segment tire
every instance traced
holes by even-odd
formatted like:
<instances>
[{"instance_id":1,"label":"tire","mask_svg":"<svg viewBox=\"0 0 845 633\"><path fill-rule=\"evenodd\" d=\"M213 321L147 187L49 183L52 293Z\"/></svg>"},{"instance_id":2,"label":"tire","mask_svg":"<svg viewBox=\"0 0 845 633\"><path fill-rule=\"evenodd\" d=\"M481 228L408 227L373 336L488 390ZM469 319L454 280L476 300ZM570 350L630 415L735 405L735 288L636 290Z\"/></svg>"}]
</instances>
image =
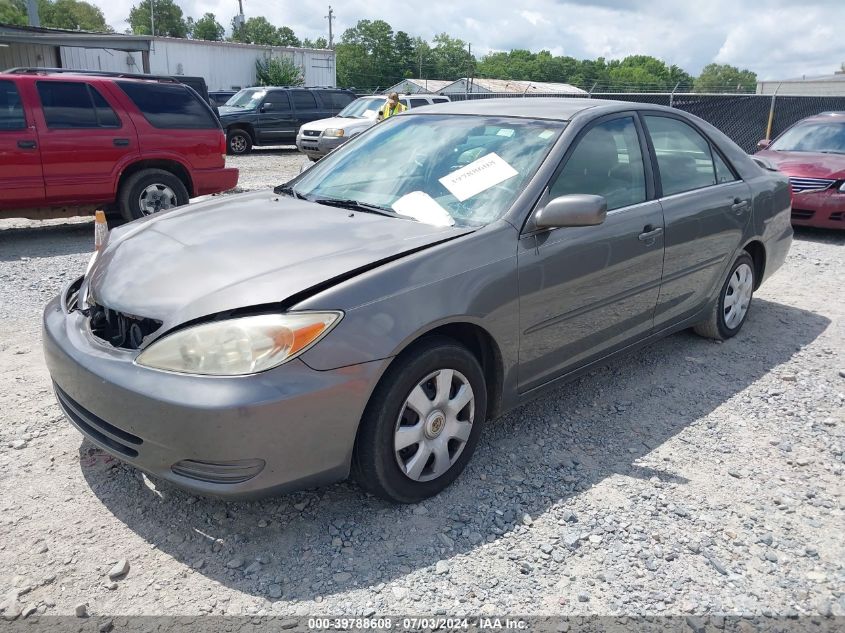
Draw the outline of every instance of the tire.
<instances>
[{"instance_id":1,"label":"tire","mask_svg":"<svg viewBox=\"0 0 845 633\"><path fill-rule=\"evenodd\" d=\"M694 326L694 331L701 336L717 340L726 340L736 335L742 327L748 315L756 281L755 277L756 273L753 260L748 253L743 252L734 263L730 270L728 275L720 289L719 295L707 320ZM737 299L745 309L737 311L735 306Z\"/></svg>"},{"instance_id":2,"label":"tire","mask_svg":"<svg viewBox=\"0 0 845 633\"><path fill-rule=\"evenodd\" d=\"M120 213L127 222L144 217L158 211L163 211L189 203L189 194L185 185L182 180L171 172L160 169L144 169L128 177L119 190L118 199ZM143 206L142 198L147 203Z\"/></svg>"},{"instance_id":3,"label":"tire","mask_svg":"<svg viewBox=\"0 0 845 633\"><path fill-rule=\"evenodd\" d=\"M398 503L415 503L437 494L451 484L462 472L473 453L486 417L487 393L483 371L475 357L465 348L452 339L438 336L424 339L401 355L390 367L373 394L362 419L353 455L353 475L363 489L381 498ZM446 406L434 406L445 389L437 390L438 379L443 386L450 377L450 399L453 403L452 411ZM428 416L422 417L409 402L413 392L417 393L414 402ZM410 442L400 452L395 450L396 437L403 437L402 443ZM467 394L473 398L464 403Z\"/></svg>"},{"instance_id":4,"label":"tire","mask_svg":"<svg viewBox=\"0 0 845 633\"><path fill-rule=\"evenodd\" d=\"M250 153L253 143L252 139L249 133L242 129L235 129L227 132L227 152L232 155L244 155Z\"/></svg>"}]
</instances>

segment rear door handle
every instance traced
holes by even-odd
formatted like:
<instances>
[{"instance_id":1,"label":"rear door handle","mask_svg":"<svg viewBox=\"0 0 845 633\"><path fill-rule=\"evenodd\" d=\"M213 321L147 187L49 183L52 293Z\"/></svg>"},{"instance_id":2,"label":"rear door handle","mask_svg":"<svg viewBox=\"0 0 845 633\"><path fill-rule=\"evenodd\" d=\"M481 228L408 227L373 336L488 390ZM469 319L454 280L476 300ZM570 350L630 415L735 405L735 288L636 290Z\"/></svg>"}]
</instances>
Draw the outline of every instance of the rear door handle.
<instances>
[{"instance_id":1,"label":"rear door handle","mask_svg":"<svg viewBox=\"0 0 845 633\"><path fill-rule=\"evenodd\" d=\"M732 211L733 211L738 215L742 214L749 206L749 201L738 198L735 198L731 207Z\"/></svg>"},{"instance_id":2,"label":"rear door handle","mask_svg":"<svg viewBox=\"0 0 845 633\"><path fill-rule=\"evenodd\" d=\"M125 138L114 138L113 141L114 146L118 147L122 147L129 146L130 142L129 139Z\"/></svg>"},{"instance_id":3,"label":"rear door handle","mask_svg":"<svg viewBox=\"0 0 845 633\"><path fill-rule=\"evenodd\" d=\"M22 149L35 149L37 146L35 141L31 140L17 140L17 146Z\"/></svg>"},{"instance_id":4,"label":"rear door handle","mask_svg":"<svg viewBox=\"0 0 845 633\"><path fill-rule=\"evenodd\" d=\"M647 225L643 230L643 231L638 237L639 240L645 242L650 241L654 239L663 233L663 227L656 227L656 228L651 225Z\"/></svg>"}]
</instances>

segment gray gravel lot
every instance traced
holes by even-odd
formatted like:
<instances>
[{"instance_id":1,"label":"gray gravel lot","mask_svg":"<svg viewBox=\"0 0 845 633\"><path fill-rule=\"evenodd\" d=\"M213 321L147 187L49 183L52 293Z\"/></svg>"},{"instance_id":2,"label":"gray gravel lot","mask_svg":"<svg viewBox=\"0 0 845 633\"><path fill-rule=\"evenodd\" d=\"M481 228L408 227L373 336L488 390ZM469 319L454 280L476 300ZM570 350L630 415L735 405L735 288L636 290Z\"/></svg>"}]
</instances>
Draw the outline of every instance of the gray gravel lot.
<instances>
[{"instance_id":1,"label":"gray gravel lot","mask_svg":"<svg viewBox=\"0 0 845 633\"><path fill-rule=\"evenodd\" d=\"M154 615L241 614L287 615L405 613L634 614L786 614L845 615L845 541L843 535L843 437L845 433L845 234L799 231L786 265L758 292L742 334L722 345L683 332L595 372L489 424L469 468L447 492L416 507L388 506L346 483L252 503L227 503L192 496L145 477L92 446L63 419L53 397L40 349L40 310L61 285L82 272L92 250L92 230L87 223L0 231L0 596L6 619L37 613L72 615L83 605L88 614ZM245 190L278 183L297 173L304 158L289 151L264 151L235 160Z\"/></svg>"}]
</instances>

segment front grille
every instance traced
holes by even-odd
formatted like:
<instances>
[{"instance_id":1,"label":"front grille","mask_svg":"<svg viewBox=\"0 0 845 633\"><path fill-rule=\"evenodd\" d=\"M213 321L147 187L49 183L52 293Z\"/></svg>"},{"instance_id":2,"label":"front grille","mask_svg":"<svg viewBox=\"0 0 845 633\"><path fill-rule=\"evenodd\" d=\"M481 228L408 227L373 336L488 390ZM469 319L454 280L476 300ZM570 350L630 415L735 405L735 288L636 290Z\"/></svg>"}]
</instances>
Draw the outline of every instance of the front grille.
<instances>
[{"instance_id":1,"label":"front grille","mask_svg":"<svg viewBox=\"0 0 845 633\"><path fill-rule=\"evenodd\" d=\"M54 387L58 402L66 416L87 435L120 455L132 458L138 456L138 451L132 446L139 446L144 443L142 439L115 426L103 420L85 409L71 398L67 393L54 383Z\"/></svg>"},{"instance_id":2,"label":"front grille","mask_svg":"<svg viewBox=\"0 0 845 633\"><path fill-rule=\"evenodd\" d=\"M93 335L107 342L114 347L126 349L138 349L147 335L155 332L163 323L157 320L125 314L102 306L94 305L89 310L89 324Z\"/></svg>"},{"instance_id":3,"label":"front grille","mask_svg":"<svg viewBox=\"0 0 845 633\"><path fill-rule=\"evenodd\" d=\"M303 130L303 135L306 136L315 137L319 137L321 132L318 130Z\"/></svg>"},{"instance_id":4,"label":"front grille","mask_svg":"<svg viewBox=\"0 0 845 633\"><path fill-rule=\"evenodd\" d=\"M789 177L789 181L792 188L795 193L802 193L812 191L821 191L827 189L834 184L835 180L829 179L794 177Z\"/></svg>"},{"instance_id":5,"label":"front grille","mask_svg":"<svg viewBox=\"0 0 845 633\"><path fill-rule=\"evenodd\" d=\"M798 209L794 208L792 210L791 217L795 219L804 220L811 219L814 215L816 211L810 210Z\"/></svg>"}]
</instances>

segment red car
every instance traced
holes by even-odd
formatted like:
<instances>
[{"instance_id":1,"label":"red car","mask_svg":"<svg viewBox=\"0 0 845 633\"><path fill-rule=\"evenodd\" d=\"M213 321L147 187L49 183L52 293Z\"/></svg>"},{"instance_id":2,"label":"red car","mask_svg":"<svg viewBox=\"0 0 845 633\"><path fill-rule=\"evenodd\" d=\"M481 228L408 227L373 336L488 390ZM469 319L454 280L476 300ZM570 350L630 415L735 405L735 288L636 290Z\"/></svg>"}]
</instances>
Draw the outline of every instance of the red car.
<instances>
[{"instance_id":1,"label":"red car","mask_svg":"<svg viewBox=\"0 0 845 633\"><path fill-rule=\"evenodd\" d=\"M828 112L803 119L789 128L773 141L760 140L758 156L763 156L789 177L793 193L792 224L845 230L845 112Z\"/></svg>"},{"instance_id":2,"label":"red car","mask_svg":"<svg viewBox=\"0 0 845 633\"><path fill-rule=\"evenodd\" d=\"M136 79L40 69L18 69L0 74L0 217L23 217L40 218L87 213L99 208L119 212L127 221L187 203L191 197L229 190L237 184L239 170L225 167L226 138L220 123L212 109L192 89L169 78Z\"/></svg>"}]
</instances>

